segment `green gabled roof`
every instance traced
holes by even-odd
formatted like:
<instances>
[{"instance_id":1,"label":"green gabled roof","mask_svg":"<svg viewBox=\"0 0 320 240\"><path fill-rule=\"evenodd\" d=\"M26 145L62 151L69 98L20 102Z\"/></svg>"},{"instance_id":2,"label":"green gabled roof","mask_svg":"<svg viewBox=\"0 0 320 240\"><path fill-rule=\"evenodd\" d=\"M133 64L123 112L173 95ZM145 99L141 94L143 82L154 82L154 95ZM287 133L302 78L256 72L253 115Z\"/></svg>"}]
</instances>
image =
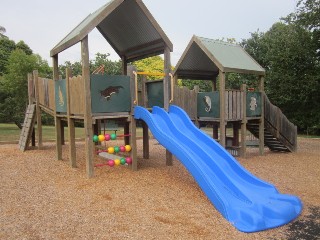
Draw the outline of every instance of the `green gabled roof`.
<instances>
[{"instance_id":1,"label":"green gabled roof","mask_svg":"<svg viewBox=\"0 0 320 240\"><path fill-rule=\"evenodd\" d=\"M196 36L193 36L192 38L176 66L174 74L178 74L182 78L212 79L217 75L219 71L261 75L265 75L265 71L243 48L239 45Z\"/></svg>"},{"instance_id":2,"label":"green gabled roof","mask_svg":"<svg viewBox=\"0 0 320 240\"><path fill-rule=\"evenodd\" d=\"M129 61L137 60L148 56L152 56L164 53L164 49L167 47L172 51L174 46L141 0L112 0L88 16L51 50L50 55L53 56L61 52L79 42L91 32L96 27L121 58L124 57Z\"/></svg>"}]
</instances>

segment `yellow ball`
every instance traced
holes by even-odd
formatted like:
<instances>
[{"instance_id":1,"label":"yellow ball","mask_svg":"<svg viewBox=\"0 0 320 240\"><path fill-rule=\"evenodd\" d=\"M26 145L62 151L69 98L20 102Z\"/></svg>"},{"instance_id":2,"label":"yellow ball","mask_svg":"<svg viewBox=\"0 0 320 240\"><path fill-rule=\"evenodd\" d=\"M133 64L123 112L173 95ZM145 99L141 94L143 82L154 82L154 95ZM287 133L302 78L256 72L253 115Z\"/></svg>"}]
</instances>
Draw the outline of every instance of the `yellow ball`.
<instances>
[{"instance_id":1,"label":"yellow ball","mask_svg":"<svg viewBox=\"0 0 320 240\"><path fill-rule=\"evenodd\" d=\"M113 154L114 152L114 147L110 147L107 149L108 153Z\"/></svg>"},{"instance_id":2,"label":"yellow ball","mask_svg":"<svg viewBox=\"0 0 320 240\"><path fill-rule=\"evenodd\" d=\"M104 141L105 140L105 136L103 135L99 135L98 138L100 142Z\"/></svg>"},{"instance_id":3,"label":"yellow ball","mask_svg":"<svg viewBox=\"0 0 320 240\"><path fill-rule=\"evenodd\" d=\"M128 152L132 151L131 150L131 146L129 145L125 145L125 150Z\"/></svg>"},{"instance_id":4,"label":"yellow ball","mask_svg":"<svg viewBox=\"0 0 320 240\"><path fill-rule=\"evenodd\" d=\"M121 163L119 159L115 159L114 162L116 166L119 166Z\"/></svg>"}]
</instances>

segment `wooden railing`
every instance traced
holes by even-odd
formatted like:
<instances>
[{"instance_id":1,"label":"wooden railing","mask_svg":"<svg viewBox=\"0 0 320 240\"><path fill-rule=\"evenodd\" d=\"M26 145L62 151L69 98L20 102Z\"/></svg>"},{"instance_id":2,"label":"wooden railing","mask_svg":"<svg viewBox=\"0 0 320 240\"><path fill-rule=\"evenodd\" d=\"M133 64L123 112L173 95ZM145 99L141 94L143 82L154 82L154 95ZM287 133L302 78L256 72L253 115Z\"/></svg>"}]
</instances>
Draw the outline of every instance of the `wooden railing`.
<instances>
[{"instance_id":1,"label":"wooden railing","mask_svg":"<svg viewBox=\"0 0 320 240\"><path fill-rule=\"evenodd\" d=\"M191 90L190 90L186 87L184 87L174 86L174 96L172 104L176 105L180 107L186 111L191 119L192 120L196 120L197 116L197 108L196 110L197 102L197 92L195 89Z\"/></svg>"},{"instance_id":2,"label":"wooden railing","mask_svg":"<svg viewBox=\"0 0 320 240\"><path fill-rule=\"evenodd\" d=\"M53 111L55 108L55 107L54 86L54 81L50 79L42 78L39 77L37 82L39 91L39 102L40 106L44 107L49 110Z\"/></svg>"},{"instance_id":3,"label":"wooden railing","mask_svg":"<svg viewBox=\"0 0 320 240\"><path fill-rule=\"evenodd\" d=\"M263 96L265 100L264 108L265 116L265 127L280 141L287 147L292 151L296 151L297 149L297 127L287 119L287 118L278 107L272 104L266 95L267 94L263 94Z\"/></svg>"},{"instance_id":4,"label":"wooden railing","mask_svg":"<svg viewBox=\"0 0 320 240\"><path fill-rule=\"evenodd\" d=\"M243 100L242 102L243 96L243 92L239 90L228 90L226 91L225 92L225 106L226 120L241 120L243 116Z\"/></svg>"},{"instance_id":5,"label":"wooden railing","mask_svg":"<svg viewBox=\"0 0 320 240\"><path fill-rule=\"evenodd\" d=\"M82 76L77 76L69 79L70 91L70 114L75 115L79 115L84 114L84 102L85 102L83 89L84 83L83 85L83 80ZM90 91L90 90L91 89L87 90Z\"/></svg>"}]
</instances>

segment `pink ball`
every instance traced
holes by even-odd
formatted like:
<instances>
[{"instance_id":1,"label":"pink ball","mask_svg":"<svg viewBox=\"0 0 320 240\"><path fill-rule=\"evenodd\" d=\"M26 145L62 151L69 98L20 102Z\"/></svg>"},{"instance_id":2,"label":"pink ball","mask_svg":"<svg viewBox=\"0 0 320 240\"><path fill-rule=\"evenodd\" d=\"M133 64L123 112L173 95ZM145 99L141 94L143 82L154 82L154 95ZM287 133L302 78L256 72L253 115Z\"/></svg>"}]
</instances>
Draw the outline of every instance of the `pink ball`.
<instances>
[{"instance_id":1,"label":"pink ball","mask_svg":"<svg viewBox=\"0 0 320 240\"><path fill-rule=\"evenodd\" d=\"M105 134L105 141L109 141L111 138L110 134Z\"/></svg>"},{"instance_id":2,"label":"pink ball","mask_svg":"<svg viewBox=\"0 0 320 240\"><path fill-rule=\"evenodd\" d=\"M125 152L126 151L125 146L120 146L120 150L121 152Z\"/></svg>"},{"instance_id":3,"label":"pink ball","mask_svg":"<svg viewBox=\"0 0 320 240\"><path fill-rule=\"evenodd\" d=\"M132 161L131 157L126 157L126 162L127 164L131 164L132 162Z\"/></svg>"},{"instance_id":4,"label":"pink ball","mask_svg":"<svg viewBox=\"0 0 320 240\"><path fill-rule=\"evenodd\" d=\"M112 167L115 165L114 161L113 160L109 160L108 163L109 166Z\"/></svg>"}]
</instances>

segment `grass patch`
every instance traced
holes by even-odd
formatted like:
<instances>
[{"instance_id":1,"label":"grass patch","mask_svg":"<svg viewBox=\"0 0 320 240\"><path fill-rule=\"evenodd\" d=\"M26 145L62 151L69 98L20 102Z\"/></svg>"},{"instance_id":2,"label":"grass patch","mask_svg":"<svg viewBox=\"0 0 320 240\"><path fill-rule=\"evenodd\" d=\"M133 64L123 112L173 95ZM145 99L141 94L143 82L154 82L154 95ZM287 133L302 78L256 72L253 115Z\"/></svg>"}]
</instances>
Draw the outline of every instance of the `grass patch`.
<instances>
[{"instance_id":1,"label":"grass patch","mask_svg":"<svg viewBox=\"0 0 320 240\"><path fill-rule=\"evenodd\" d=\"M19 141L21 130L14 124L0 123L0 142L4 142ZM55 140L55 126L42 126L42 135L43 141L54 140ZM78 138L83 138L85 137L84 128L75 128L75 137ZM68 127L65 127L64 130L65 140L68 141ZM141 128L137 128L137 137L141 137L142 135L142 130ZM118 136L119 135L123 134L123 130L120 126L118 131L117 132ZM106 131L106 133L112 133L115 131ZM36 132L37 130L37 125L35 128ZM102 135L104 133L103 129L102 131Z\"/></svg>"},{"instance_id":2,"label":"grass patch","mask_svg":"<svg viewBox=\"0 0 320 240\"><path fill-rule=\"evenodd\" d=\"M18 141L20 137L21 131L15 124L0 123L0 142L14 141ZM53 126L42 126L42 133L43 131L42 137L44 141L49 140L55 140L55 127ZM76 138L84 138L84 129L82 128L76 128L75 130L75 134ZM68 137L68 131L66 126L64 129L65 138L67 141ZM35 126L35 128L37 132L37 128Z\"/></svg>"}]
</instances>

